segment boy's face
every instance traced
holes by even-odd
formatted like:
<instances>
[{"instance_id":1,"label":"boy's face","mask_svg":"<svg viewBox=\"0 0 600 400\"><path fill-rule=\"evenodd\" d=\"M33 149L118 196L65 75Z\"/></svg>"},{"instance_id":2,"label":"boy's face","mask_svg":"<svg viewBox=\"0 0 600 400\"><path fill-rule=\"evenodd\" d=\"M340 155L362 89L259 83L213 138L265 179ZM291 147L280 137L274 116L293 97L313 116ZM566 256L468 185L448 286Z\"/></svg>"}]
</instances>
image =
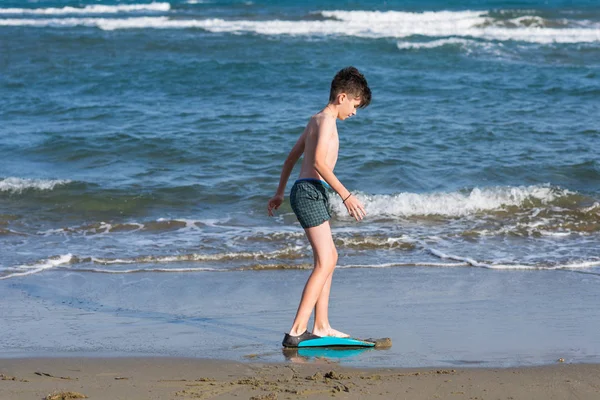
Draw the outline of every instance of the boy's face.
<instances>
[{"instance_id":1,"label":"boy's face","mask_svg":"<svg viewBox=\"0 0 600 400\"><path fill-rule=\"evenodd\" d=\"M343 120L347 118L356 114L357 109L361 103L361 99L358 97L354 97L345 93L339 95L340 108L339 106L338 111L338 119Z\"/></svg>"}]
</instances>

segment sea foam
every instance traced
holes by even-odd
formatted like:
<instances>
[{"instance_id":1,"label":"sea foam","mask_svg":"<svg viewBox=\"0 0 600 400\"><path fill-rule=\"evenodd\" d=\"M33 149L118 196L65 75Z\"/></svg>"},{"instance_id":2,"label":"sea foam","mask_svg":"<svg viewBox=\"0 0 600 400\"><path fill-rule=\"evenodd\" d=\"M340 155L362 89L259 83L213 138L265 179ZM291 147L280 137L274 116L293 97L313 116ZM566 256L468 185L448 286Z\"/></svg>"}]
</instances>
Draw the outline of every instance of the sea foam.
<instances>
[{"instance_id":1,"label":"sea foam","mask_svg":"<svg viewBox=\"0 0 600 400\"><path fill-rule=\"evenodd\" d=\"M357 193L356 197L364 203L368 216L385 216L400 217L437 215L453 217L460 217L480 212L498 210L511 206L522 207L526 206L528 202L534 201L546 204L573 193L565 189L555 188L548 185L533 185L533 186L476 188L463 192L418 193L400 193L392 195L370 195ZM335 213L340 216L347 216L347 210L339 198L335 197L332 202L332 206Z\"/></svg>"},{"instance_id":2,"label":"sea foam","mask_svg":"<svg viewBox=\"0 0 600 400\"><path fill-rule=\"evenodd\" d=\"M14 268L10 268L9 271L15 271L4 276L0 276L0 280L29 275L35 274L41 272L45 270L51 269L71 262L73 258L72 254L67 254L56 257L50 258L46 260L41 261L31 265L22 265Z\"/></svg>"},{"instance_id":3,"label":"sea foam","mask_svg":"<svg viewBox=\"0 0 600 400\"><path fill-rule=\"evenodd\" d=\"M13 177L2 179L0 179L0 192L9 192L15 194L19 194L28 189L45 190L53 190L56 186L70 183L70 180L55 180L33 179L28 179Z\"/></svg>"},{"instance_id":4,"label":"sea foam","mask_svg":"<svg viewBox=\"0 0 600 400\"><path fill-rule=\"evenodd\" d=\"M369 12L330 12L325 15L335 15L340 19L317 21L298 21L276 20L257 21L253 20L193 19L170 19L166 17L108 18L61 18L39 19L0 19L0 26L65 27L85 26L96 27L105 30L132 29L178 29L195 28L217 33L231 33L236 34L251 33L265 35L321 36L351 36L363 38L405 38L417 35L428 37L462 37L501 41L518 41L543 44L556 43L587 43L600 41L600 29L596 26L588 28L579 27L563 28L543 28L536 26L503 27L486 24L487 19L481 16L473 16L468 11L466 16L445 19L434 13L439 19L433 18L429 21L417 13L400 13L413 15L402 19L394 19L392 15L381 13L370 15ZM445 15L457 13L444 12Z\"/></svg>"},{"instance_id":5,"label":"sea foam","mask_svg":"<svg viewBox=\"0 0 600 400\"><path fill-rule=\"evenodd\" d=\"M327 36L351 36L365 38L405 38L417 35L428 37L463 37L488 40L507 41L511 40L535 43L583 43L600 41L600 29L596 23L585 26L569 21L563 22L560 28L549 27L537 16L520 17L509 21L510 26L506 26L506 21L494 20L484 11L468 11L445 11L416 13L393 11L321 11L320 14L329 19L317 21L299 20L261 20L187 19L170 19L166 16L154 17L110 18L61 18L39 19L0 19L0 25L11 26L63 27L86 26L97 27L104 30L131 29L176 29L195 28L218 33L232 33L237 34L250 33L266 35Z\"/></svg>"},{"instance_id":6,"label":"sea foam","mask_svg":"<svg viewBox=\"0 0 600 400\"><path fill-rule=\"evenodd\" d=\"M468 46L476 45L480 42L474 40L459 38L447 38L425 42L411 42L401 41L397 43L397 47L402 50L421 49L428 49L440 47L449 45Z\"/></svg>"},{"instance_id":7,"label":"sea foam","mask_svg":"<svg viewBox=\"0 0 600 400\"><path fill-rule=\"evenodd\" d=\"M555 265L538 265L516 264L496 264L489 262L485 262L479 261L467 256L465 257L451 254L447 254L441 251L434 249L428 249L431 254L445 260L451 260L463 262L474 267L499 270L569 270L576 271L582 269L588 269L598 267L600 266L600 260L595 260L581 261Z\"/></svg>"},{"instance_id":8,"label":"sea foam","mask_svg":"<svg viewBox=\"0 0 600 400\"><path fill-rule=\"evenodd\" d=\"M171 7L170 3L162 2L154 2L147 4L130 4L108 5L89 5L80 8L67 6L62 8L0 8L0 15L4 14L41 15L54 15L77 14L109 14L126 12L149 11L169 11Z\"/></svg>"}]
</instances>

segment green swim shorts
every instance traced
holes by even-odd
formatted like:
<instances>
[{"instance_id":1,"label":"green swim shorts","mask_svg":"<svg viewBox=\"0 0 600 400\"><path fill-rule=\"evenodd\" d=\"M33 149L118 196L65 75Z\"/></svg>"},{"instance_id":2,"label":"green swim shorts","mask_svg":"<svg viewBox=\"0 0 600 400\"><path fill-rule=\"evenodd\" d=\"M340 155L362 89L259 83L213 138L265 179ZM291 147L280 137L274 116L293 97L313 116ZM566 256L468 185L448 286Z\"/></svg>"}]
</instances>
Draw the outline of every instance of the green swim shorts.
<instances>
[{"instance_id":1,"label":"green swim shorts","mask_svg":"<svg viewBox=\"0 0 600 400\"><path fill-rule=\"evenodd\" d=\"M290 200L291 206L298 220L304 229L317 226L330 219L331 215L329 209L329 204L327 194L327 189L329 185L317 179L310 179L306 178L297 180L292 187L290 195Z\"/></svg>"}]
</instances>

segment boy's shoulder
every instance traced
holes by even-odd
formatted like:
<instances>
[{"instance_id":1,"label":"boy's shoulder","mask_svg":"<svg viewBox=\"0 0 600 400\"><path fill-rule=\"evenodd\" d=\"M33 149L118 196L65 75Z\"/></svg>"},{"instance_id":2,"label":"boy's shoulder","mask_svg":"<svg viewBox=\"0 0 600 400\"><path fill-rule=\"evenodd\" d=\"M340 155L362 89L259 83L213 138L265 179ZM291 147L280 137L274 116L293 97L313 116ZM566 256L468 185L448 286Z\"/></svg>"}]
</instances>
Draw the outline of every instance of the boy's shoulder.
<instances>
[{"instance_id":1,"label":"boy's shoulder","mask_svg":"<svg viewBox=\"0 0 600 400\"><path fill-rule=\"evenodd\" d=\"M319 132L328 131L332 133L337 132L336 122L335 118L321 111L311 116L308 122L302 135L303 137L310 136L318 135Z\"/></svg>"},{"instance_id":2,"label":"boy's shoulder","mask_svg":"<svg viewBox=\"0 0 600 400\"><path fill-rule=\"evenodd\" d=\"M311 117L308 123L310 125L311 123L315 124L319 126L324 125L324 124L328 126L330 125L335 126L336 124L336 118L322 111L311 116Z\"/></svg>"}]
</instances>

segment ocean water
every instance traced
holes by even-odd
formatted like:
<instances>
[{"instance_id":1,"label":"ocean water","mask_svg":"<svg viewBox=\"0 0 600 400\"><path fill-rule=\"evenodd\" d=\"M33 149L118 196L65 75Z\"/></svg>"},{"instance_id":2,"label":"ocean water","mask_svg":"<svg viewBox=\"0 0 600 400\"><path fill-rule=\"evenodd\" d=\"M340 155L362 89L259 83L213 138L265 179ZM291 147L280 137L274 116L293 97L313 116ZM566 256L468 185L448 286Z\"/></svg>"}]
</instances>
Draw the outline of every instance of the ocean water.
<instances>
[{"instance_id":1,"label":"ocean water","mask_svg":"<svg viewBox=\"0 0 600 400\"><path fill-rule=\"evenodd\" d=\"M600 244L600 10L595 1L524 0L418 1L100 1L4 0L0 5L0 326L0 355L77 354L166 354L241 359L250 353L269 361L285 359L278 344L290 324L313 256L287 201L272 219L267 216L266 203L277 187L281 164L311 115L326 105L330 80L339 68L353 64L367 76L374 102L348 121L338 122L341 146L336 175L365 205L368 217L360 224L348 217L339 197L331 195L333 233L340 257L332 295L333 326L359 336L392 336L394 349L339 358L344 364L367 366L417 366L447 364L516 365L547 363L561 357L574 362L600 361L599 324Z\"/></svg>"}]
</instances>

